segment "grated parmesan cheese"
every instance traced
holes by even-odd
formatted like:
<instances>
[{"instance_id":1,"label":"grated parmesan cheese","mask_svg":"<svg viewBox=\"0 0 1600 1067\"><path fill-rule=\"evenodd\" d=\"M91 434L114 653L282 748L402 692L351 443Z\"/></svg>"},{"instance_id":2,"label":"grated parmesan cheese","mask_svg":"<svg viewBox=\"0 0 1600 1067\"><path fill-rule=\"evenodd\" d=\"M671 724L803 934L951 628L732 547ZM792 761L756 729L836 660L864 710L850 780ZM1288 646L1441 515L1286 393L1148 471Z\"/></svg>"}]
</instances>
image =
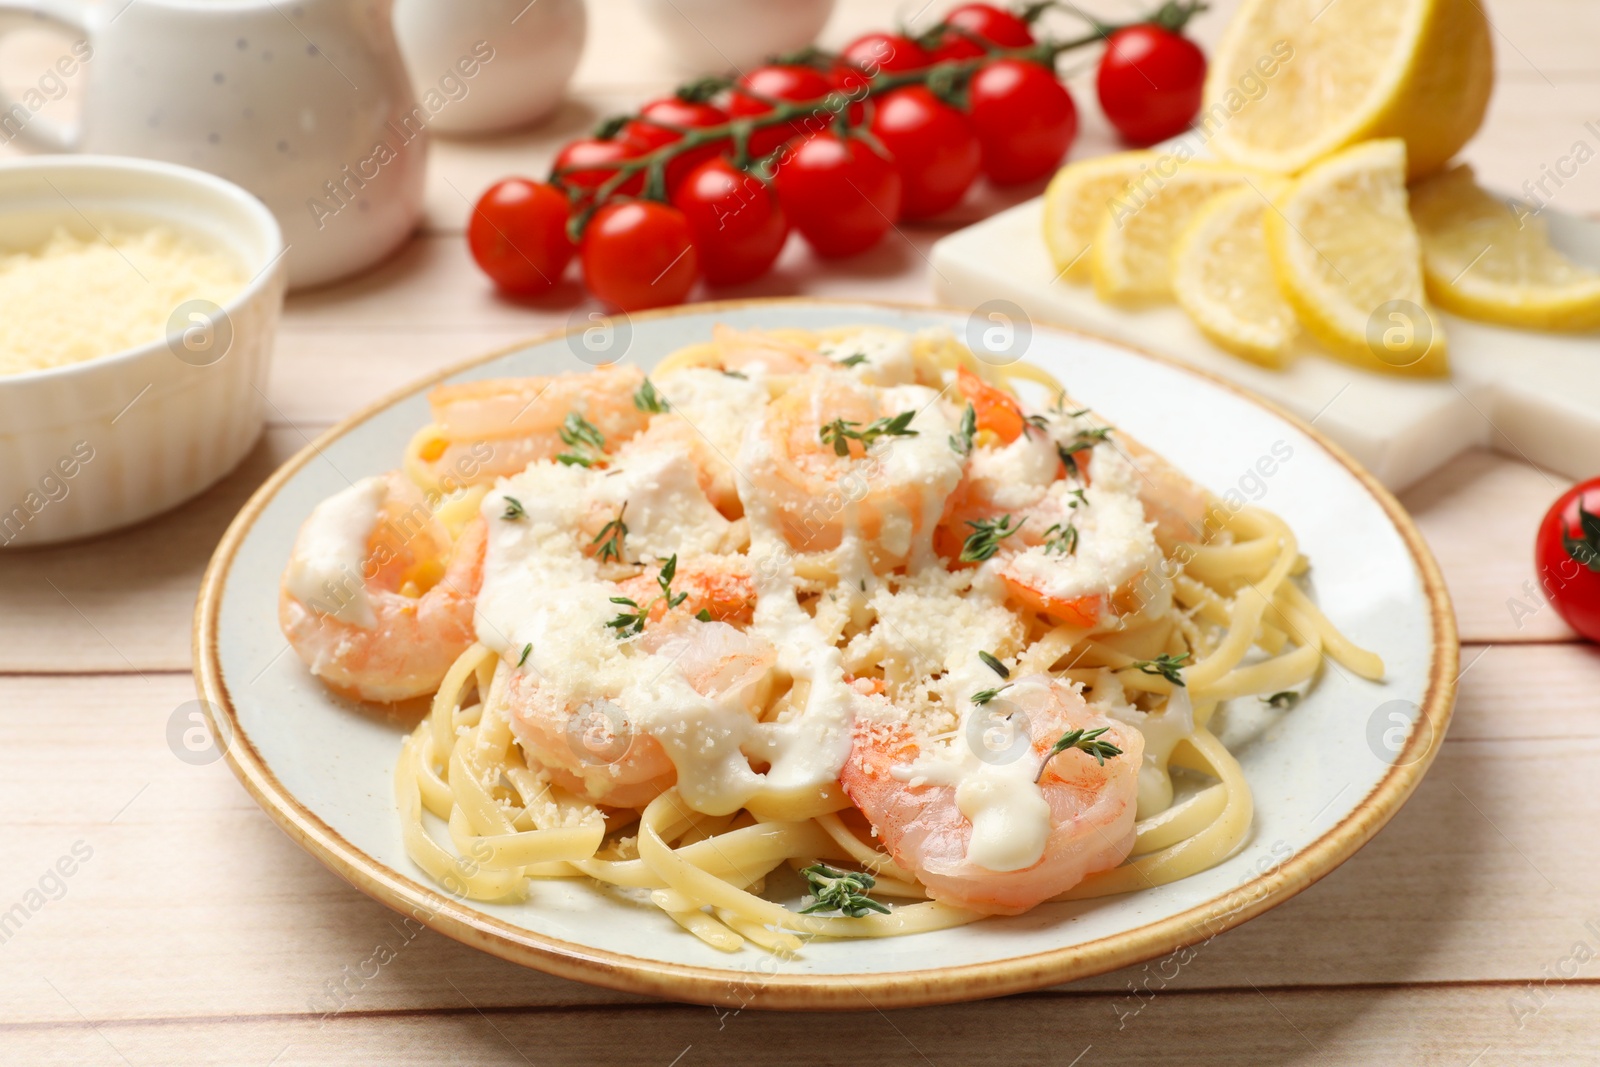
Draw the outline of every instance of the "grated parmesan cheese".
<instances>
[{"instance_id":1,"label":"grated parmesan cheese","mask_svg":"<svg viewBox=\"0 0 1600 1067\"><path fill-rule=\"evenodd\" d=\"M45 244L33 251L0 253L0 375L16 374L83 362L155 341L167 335L169 317L182 302L199 298L222 304L235 295L247 280L239 265L228 257L207 250L167 228L158 226L142 230L103 230L104 238L81 239L59 227Z\"/></svg>"}]
</instances>

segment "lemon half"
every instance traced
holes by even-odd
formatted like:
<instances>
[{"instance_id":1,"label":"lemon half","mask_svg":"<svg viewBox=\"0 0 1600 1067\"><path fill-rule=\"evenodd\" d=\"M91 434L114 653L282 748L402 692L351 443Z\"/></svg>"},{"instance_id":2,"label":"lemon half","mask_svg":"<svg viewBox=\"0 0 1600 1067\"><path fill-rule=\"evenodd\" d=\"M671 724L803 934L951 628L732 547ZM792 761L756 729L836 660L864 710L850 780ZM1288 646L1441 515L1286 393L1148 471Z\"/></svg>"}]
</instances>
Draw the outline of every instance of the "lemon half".
<instances>
[{"instance_id":1,"label":"lemon half","mask_svg":"<svg viewBox=\"0 0 1600 1067\"><path fill-rule=\"evenodd\" d=\"M1243 0L1210 62L1199 124L1220 156L1251 166L1295 174L1317 160L1360 141L1398 136L1407 143L1410 177L1424 176L1442 167L1481 125L1492 87L1493 63L1490 30L1479 0Z\"/></svg>"}]
</instances>

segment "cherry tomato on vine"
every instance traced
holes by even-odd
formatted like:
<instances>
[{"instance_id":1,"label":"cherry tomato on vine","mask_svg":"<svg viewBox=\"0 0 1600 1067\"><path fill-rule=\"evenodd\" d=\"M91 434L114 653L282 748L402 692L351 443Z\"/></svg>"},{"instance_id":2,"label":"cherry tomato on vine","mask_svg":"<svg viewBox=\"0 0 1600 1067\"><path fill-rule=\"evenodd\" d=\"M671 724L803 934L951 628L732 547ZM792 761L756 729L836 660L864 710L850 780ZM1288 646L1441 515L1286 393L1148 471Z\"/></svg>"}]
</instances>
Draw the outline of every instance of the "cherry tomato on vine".
<instances>
[{"instance_id":1,"label":"cherry tomato on vine","mask_svg":"<svg viewBox=\"0 0 1600 1067\"><path fill-rule=\"evenodd\" d=\"M942 21L949 27L932 53L935 62L976 57L985 54L986 48L970 38L975 37L1004 48L1019 48L1034 44L1035 40L1027 22L1010 11L985 3L973 3L959 6L948 13Z\"/></svg>"},{"instance_id":2,"label":"cherry tomato on vine","mask_svg":"<svg viewBox=\"0 0 1600 1067\"><path fill-rule=\"evenodd\" d=\"M703 275L713 284L735 284L748 281L766 272L780 253L790 229L775 192L755 176L742 171L725 158L715 158L701 163L684 181L673 196L673 203L687 221Z\"/></svg>"},{"instance_id":3,"label":"cherry tomato on vine","mask_svg":"<svg viewBox=\"0 0 1600 1067\"><path fill-rule=\"evenodd\" d=\"M902 180L896 166L859 137L842 138L829 130L794 144L777 171L776 185L780 200L793 226L822 257L840 257L856 254L879 242L901 212Z\"/></svg>"},{"instance_id":4,"label":"cherry tomato on vine","mask_svg":"<svg viewBox=\"0 0 1600 1067\"><path fill-rule=\"evenodd\" d=\"M475 206L468 227L468 246L479 267L504 291L518 295L532 295L552 289L561 276L575 251L566 231L570 208L567 197L553 185L512 177L494 184L484 193Z\"/></svg>"},{"instance_id":5,"label":"cherry tomato on vine","mask_svg":"<svg viewBox=\"0 0 1600 1067\"><path fill-rule=\"evenodd\" d=\"M902 215L906 218L919 218L938 214L959 202L980 171L981 153L979 142L967 117L921 86L909 86L878 96L869 129L892 157L903 181Z\"/></svg>"},{"instance_id":6,"label":"cherry tomato on vine","mask_svg":"<svg viewBox=\"0 0 1600 1067\"><path fill-rule=\"evenodd\" d=\"M756 68L740 78L726 96L726 111L734 118L759 116L773 110L773 105L766 100L800 102L823 99L835 91L835 85L821 72L811 67L796 65L769 65ZM750 139L750 152L755 158L767 155L795 136L812 134L824 128L831 117L819 104L818 113L810 117L802 116L789 123L765 127L755 131Z\"/></svg>"},{"instance_id":7,"label":"cherry tomato on vine","mask_svg":"<svg viewBox=\"0 0 1600 1067\"><path fill-rule=\"evenodd\" d=\"M1097 73L1097 94L1107 118L1128 143L1140 146L1152 144L1180 133L1189 126L1200 108L1206 71L1206 59L1199 47L1183 36L1156 25L1146 24L1122 28L1110 36Z\"/></svg>"},{"instance_id":8,"label":"cherry tomato on vine","mask_svg":"<svg viewBox=\"0 0 1600 1067\"><path fill-rule=\"evenodd\" d=\"M969 115L981 146L983 173L999 185L1026 182L1054 172L1070 146L1077 131L1077 112L1071 96L1050 70L1036 63L1006 59L983 66L969 82Z\"/></svg>"},{"instance_id":9,"label":"cherry tomato on vine","mask_svg":"<svg viewBox=\"0 0 1600 1067\"><path fill-rule=\"evenodd\" d=\"M641 155L683 139L683 130L718 126L726 123L730 117L723 110L711 104L688 101L675 97L668 97L648 102L640 109L639 116L623 125L619 138L636 148ZM696 166L725 152L729 146L727 139L720 139L682 153L668 162L665 175L669 196Z\"/></svg>"},{"instance_id":10,"label":"cherry tomato on vine","mask_svg":"<svg viewBox=\"0 0 1600 1067\"><path fill-rule=\"evenodd\" d=\"M916 71L931 65L933 59L929 52L909 37L893 33L874 32L859 37L843 49L840 58L870 75Z\"/></svg>"},{"instance_id":11,"label":"cherry tomato on vine","mask_svg":"<svg viewBox=\"0 0 1600 1067\"><path fill-rule=\"evenodd\" d=\"M1556 500L1543 519L1535 542L1535 566L1548 599L1565 621L1588 640L1600 642L1600 477L1575 485Z\"/></svg>"},{"instance_id":12,"label":"cherry tomato on vine","mask_svg":"<svg viewBox=\"0 0 1600 1067\"><path fill-rule=\"evenodd\" d=\"M567 186L585 189L596 189L617 172L616 163L639 156L640 152L637 147L622 140L603 140L586 138L571 142L561 149L552 165L553 172L558 172L568 167L583 168L560 176L560 181ZM627 179L617 191L622 194L633 195L642 190L645 175L641 171Z\"/></svg>"},{"instance_id":13,"label":"cherry tomato on vine","mask_svg":"<svg viewBox=\"0 0 1600 1067\"><path fill-rule=\"evenodd\" d=\"M596 211L585 230L580 251L586 284L595 295L627 312L682 302L692 287L699 267L688 223L681 211L659 202L632 200L607 204Z\"/></svg>"}]
</instances>

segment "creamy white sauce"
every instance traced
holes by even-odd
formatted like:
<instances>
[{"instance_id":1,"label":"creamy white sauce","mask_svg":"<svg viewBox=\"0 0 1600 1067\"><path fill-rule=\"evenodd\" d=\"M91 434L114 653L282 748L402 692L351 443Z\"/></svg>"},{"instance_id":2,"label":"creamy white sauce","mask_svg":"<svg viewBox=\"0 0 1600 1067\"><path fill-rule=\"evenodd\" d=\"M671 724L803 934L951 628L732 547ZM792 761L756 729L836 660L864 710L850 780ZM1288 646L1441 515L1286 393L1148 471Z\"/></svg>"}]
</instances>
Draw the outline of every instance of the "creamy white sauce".
<instances>
[{"instance_id":1,"label":"creamy white sauce","mask_svg":"<svg viewBox=\"0 0 1600 1067\"><path fill-rule=\"evenodd\" d=\"M591 482L590 498L620 512L626 504L624 554L629 561L662 559L679 552L685 556L715 552L725 539L730 523L711 505L700 486L695 467L687 454L663 451L626 450L617 457L616 466Z\"/></svg>"},{"instance_id":2,"label":"creamy white sauce","mask_svg":"<svg viewBox=\"0 0 1600 1067\"><path fill-rule=\"evenodd\" d=\"M1026 707L1045 699L1052 681L1038 676L1020 679L984 706L971 703L970 694L1002 684L996 675L983 665L963 670L961 684L968 686L961 726L946 742L923 743L915 760L893 767L891 774L913 789L925 784L955 787L957 807L973 826L965 857L968 862L992 871L1016 871L1032 866L1042 858L1052 826L1050 807L1036 781L1043 764L1040 755L1032 750Z\"/></svg>"},{"instance_id":3,"label":"creamy white sauce","mask_svg":"<svg viewBox=\"0 0 1600 1067\"><path fill-rule=\"evenodd\" d=\"M879 386L910 384L916 381L912 337L905 332L881 327L867 327L837 340L823 342L818 350L833 362L852 359L848 370L863 382ZM865 356L864 360L853 360L858 355Z\"/></svg>"},{"instance_id":4,"label":"creamy white sauce","mask_svg":"<svg viewBox=\"0 0 1600 1067\"><path fill-rule=\"evenodd\" d=\"M364 628L373 628L377 622L364 583L368 546L388 493L382 477L368 477L320 502L300 530L284 577L288 593L304 605L322 610L338 621Z\"/></svg>"}]
</instances>

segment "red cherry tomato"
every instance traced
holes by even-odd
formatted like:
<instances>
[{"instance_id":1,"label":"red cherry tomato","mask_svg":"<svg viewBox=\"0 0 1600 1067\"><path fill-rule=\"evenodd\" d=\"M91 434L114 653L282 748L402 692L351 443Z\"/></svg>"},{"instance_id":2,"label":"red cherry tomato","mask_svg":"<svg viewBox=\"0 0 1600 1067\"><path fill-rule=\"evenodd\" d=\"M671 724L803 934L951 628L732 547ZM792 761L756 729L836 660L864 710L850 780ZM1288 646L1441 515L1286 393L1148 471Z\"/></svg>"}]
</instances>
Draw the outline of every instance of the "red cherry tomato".
<instances>
[{"instance_id":1,"label":"red cherry tomato","mask_svg":"<svg viewBox=\"0 0 1600 1067\"><path fill-rule=\"evenodd\" d=\"M892 157L903 181L902 217L919 218L938 214L958 203L977 176L981 161L980 144L967 118L923 87L911 86L892 91L878 98L869 128Z\"/></svg>"},{"instance_id":2,"label":"red cherry tomato","mask_svg":"<svg viewBox=\"0 0 1600 1067\"><path fill-rule=\"evenodd\" d=\"M1016 60L1000 60L980 68L969 84L969 113L982 149L982 169L990 180L1000 185L1031 181L1055 171L1078 131L1076 108L1068 91L1049 70L1035 63Z\"/></svg>"},{"instance_id":3,"label":"red cherry tomato","mask_svg":"<svg viewBox=\"0 0 1600 1067\"><path fill-rule=\"evenodd\" d=\"M640 111L639 117L625 124L619 136L642 155L682 139L684 130L724 125L729 119L727 113L711 104L686 101L673 96L646 103ZM682 153L668 163L665 176L669 195L700 163L716 157L727 150L729 142L724 138Z\"/></svg>"},{"instance_id":4,"label":"red cherry tomato","mask_svg":"<svg viewBox=\"0 0 1600 1067\"><path fill-rule=\"evenodd\" d=\"M864 35L851 42L841 53L842 60L871 75L915 71L931 65L933 59L929 52L912 39L898 34L877 32Z\"/></svg>"},{"instance_id":5,"label":"red cherry tomato","mask_svg":"<svg viewBox=\"0 0 1600 1067\"><path fill-rule=\"evenodd\" d=\"M468 225L468 246L479 267L506 293L530 295L550 290L560 278L575 251L566 231L570 208L567 197L552 185L513 177L492 185L477 202Z\"/></svg>"},{"instance_id":6,"label":"red cherry tomato","mask_svg":"<svg viewBox=\"0 0 1600 1067\"><path fill-rule=\"evenodd\" d=\"M673 203L688 222L701 270L712 284L736 284L756 278L767 271L780 252L788 234L788 223L774 191L756 177L740 170L723 157L701 162L673 195Z\"/></svg>"},{"instance_id":7,"label":"red cherry tomato","mask_svg":"<svg viewBox=\"0 0 1600 1067\"><path fill-rule=\"evenodd\" d=\"M1098 97L1108 120L1130 144L1142 146L1152 144L1178 134L1188 127L1200 108L1206 71L1206 57L1192 41L1160 26L1146 24L1124 28L1111 34L1097 72Z\"/></svg>"},{"instance_id":8,"label":"red cherry tomato","mask_svg":"<svg viewBox=\"0 0 1600 1067\"><path fill-rule=\"evenodd\" d=\"M859 137L841 138L830 130L791 145L792 150L779 167L775 181L781 202L793 225L822 257L840 257L856 254L876 244L891 227L901 208L902 180L895 166Z\"/></svg>"},{"instance_id":9,"label":"red cherry tomato","mask_svg":"<svg viewBox=\"0 0 1600 1067\"><path fill-rule=\"evenodd\" d=\"M626 311L679 303L688 295L699 269L688 223L681 211L655 201L623 201L602 206L589 221L581 246L581 257L586 283L594 295Z\"/></svg>"},{"instance_id":10,"label":"red cherry tomato","mask_svg":"<svg viewBox=\"0 0 1600 1067\"><path fill-rule=\"evenodd\" d=\"M559 176L561 182L570 187L585 189L596 189L616 173L616 162L637 157L640 153L637 147L622 140L581 139L567 144L558 154L552 166L553 172L559 172L568 167L583 168ZM617 192L627 195L637 194L643 188L644 174L639 172L625 181Z\"/></svg>"},{"instance_id":11,"label":"red cherry tomato","mask_svg":"<svg viewBox=\"0 0 1600 1067\"><path fill-rule=\"evenodd\" d=\"M1565 621L1588 640L1600 642L1600 477L1575 485L1556 500L1543 519L1536 538L1535 565L1548 599Z\"/></svg>"},{"instance_id":12,"label":"red cherry tomato","mask_svg":"<svg viewBox=\"0 0 1600 1067\"><path fill-rule=\"evenodd\" d=\"M942 21L953 29L946 31L931 56L935 62L985 55L986 49L971 38L976 37L998 46L1008 48L1026 47L1036 43L1027 22L1009 11L984 3L960 5L948 13Z\"/></svg>"},{"instance_id":13,"label":"red cherry tomato","mask_svg":"<svg viewBox=\"0 0 1600 1067\"><path fill-rule=\"evenodd\" d=\"M822 100L835 91L835 85L822 73L811 67L796 65L773 65L759 67L740 78L726 96L726 111L734 118L763 115L773 109L766 99L796 102ZM803 116L789 123L765 127L755 131L750 140L750 153L757 157L768 155L796 135L808 135L824 129L832 115L819 104L818 112L812 116Z\"/></svg>"}]
</instances>

